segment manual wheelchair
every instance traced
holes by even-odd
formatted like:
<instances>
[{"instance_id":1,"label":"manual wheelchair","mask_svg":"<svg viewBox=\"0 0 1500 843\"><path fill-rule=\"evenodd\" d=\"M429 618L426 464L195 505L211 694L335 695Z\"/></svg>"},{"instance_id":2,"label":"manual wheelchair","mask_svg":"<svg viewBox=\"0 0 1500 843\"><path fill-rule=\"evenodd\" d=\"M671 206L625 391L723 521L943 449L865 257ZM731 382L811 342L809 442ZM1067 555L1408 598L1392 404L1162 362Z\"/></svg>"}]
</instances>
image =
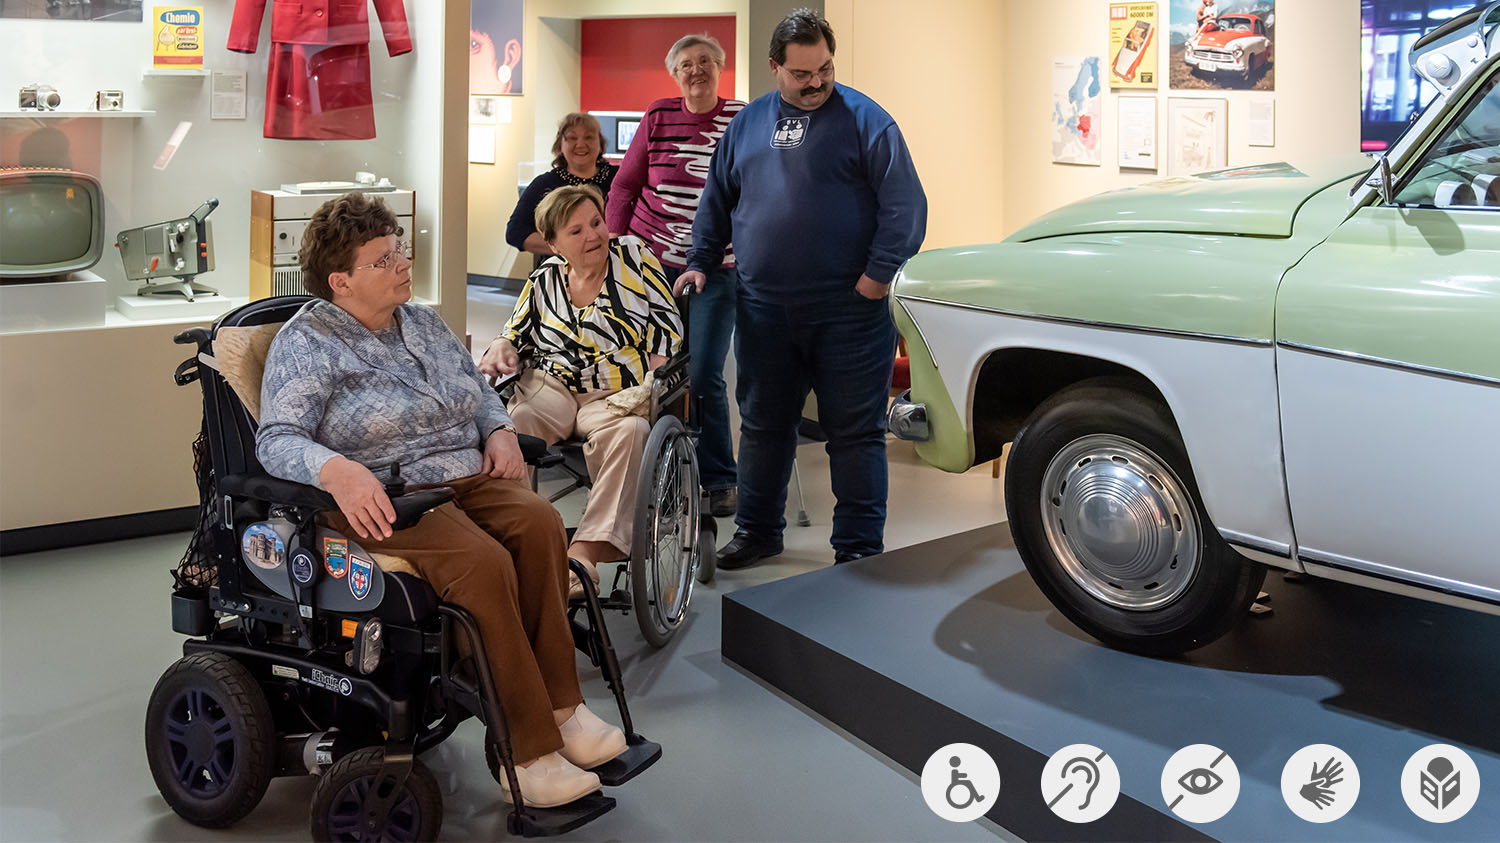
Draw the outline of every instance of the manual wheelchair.
<instances>
[{"instance_id":1,"label":"manual wheelchair","mask_svg":"<svg viewBox=\"0 0 1500 843\"><path fill-rule=\"evenodd\" d=\"M644 639L656 648L666 646L685 619L695 582L708 584L715 574L717 521L703 508L696 452L698 407L689 389L687 352L682 350L653 372L650 403L646 417L651 426L644 448L639 478L630 557L614 569L613 581L600 601L603 607L634 614ZM552 445L545 455L533 460L532 485L537 490L541 471L549 469L564 476L564 485L547 496L553 504L578 490L593 487L583 452L584 440L574 438ZM497 379L494 387L507 399L521 373ZM579 611L582 601L574 601L572 611ZM680 302L686 324L686 302Z\"/></svg>"},{"instance_id":2,"label":"manual wheelchair","mask_svg":"<svg viewBox=\"0 0 1500 843\"><path fill-rule=\"evenodd\" d=\"M173 576L172 628L188 636L183 658L166 671L153 690L144 727L149 766L160 793L177 814L200 827L227 827L253 810L274 776L318 774L311 810L311 835L318 840L434 840L442 820L442 799L436 778L417 756L446 739L469 716L486 725L485 753L492 775L519 794L509 734L475 620L460 606L442 603L426 581L397 569L402 561L365 553L355 540L319 526L316 515L338 508L327 492L267 475L255 457L256 419L241 396L257 396L269 339L310 297L283 296L250 303L223 316L210 329L194 328L175 337L197 351L176 369L177 384L202 383L204 426L194 448L202 508L191 546ZM601 671L618 704L628 745L625 753L593 770L607 787L624 783L660 759L661 747L634 732L618 664L592 583L583 575L585 595L569 614L575 643ZM511 833L527 836L554 835L577 828L613 808L615 800L598 791L559 808L533 809L518 799L506 822ZM398 483L387 487L400 529L416 524L426 511L451 499L452 489L438 488L405 493ZM541 441L524 436L523 453L536 460L546 453Z\"/></svg>"}]
</instances>

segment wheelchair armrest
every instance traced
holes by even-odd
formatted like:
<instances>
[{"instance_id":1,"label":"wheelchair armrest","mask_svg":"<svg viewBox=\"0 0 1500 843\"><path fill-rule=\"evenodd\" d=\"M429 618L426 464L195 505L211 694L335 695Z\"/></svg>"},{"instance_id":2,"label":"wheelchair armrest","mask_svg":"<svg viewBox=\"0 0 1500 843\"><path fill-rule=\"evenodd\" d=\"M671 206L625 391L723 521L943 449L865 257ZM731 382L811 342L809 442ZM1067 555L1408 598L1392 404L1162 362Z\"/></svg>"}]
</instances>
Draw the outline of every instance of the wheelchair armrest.
<instances>
[{"instance_id":1,"label":"wheelchair armrest","mask_svg":"<svg viewBox=\"0 0 1500 843\"><path fill-rule=\"evenodd\" d=\"M283 505L304 507L321 511L338 511L339 507L331 494L315 487L261 473L255 474L227 475L219 481L220 493ZM397 517L392 529L401 530L415 525L427 511L452 499L454 495L453 488L443 486L403 494L390 498Z\"/></svg>"},{"instance_id":2,"label":"wheelchair armrest","mask_svg":"<svg viewBox=\"0 0 1500 843\"><path fill-rule=\"evenodd\" d=\"M338 507L332 495L318 488L272 476L266 473L227 475L219 480L219 491L224 494L280 504L307 507L312 509L337 511Z\"/></svg>"},{"instance_id":3,"label":"wheelchair armrest","mask_svg":"<svg viewBox=\"0 0 1500 843\"><path fill-rule=\"evenodd\" d=\"M518 433L517 438L524 461L531 465L538 465L548 454L547 443L538 437Z\"/></svg>"}]
</instances>

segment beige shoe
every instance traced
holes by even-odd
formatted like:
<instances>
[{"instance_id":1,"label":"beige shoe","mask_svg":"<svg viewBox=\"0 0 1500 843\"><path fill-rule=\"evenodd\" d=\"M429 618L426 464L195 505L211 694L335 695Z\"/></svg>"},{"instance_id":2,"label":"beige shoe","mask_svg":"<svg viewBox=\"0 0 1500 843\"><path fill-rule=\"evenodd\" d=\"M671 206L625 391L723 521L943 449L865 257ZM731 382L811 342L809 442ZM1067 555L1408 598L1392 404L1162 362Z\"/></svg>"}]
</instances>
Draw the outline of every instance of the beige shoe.
<instances>
[{"instance_id":1,"label":"beige shoe","mask_svg":"<svg viewBox=\"0 0 1500 843\"><path fill-rule=\"evenodd\" d=\"M570 803L600 789L601 783L597 775L577 767L559 754L554 752L540 757L528 767L516 766L516 774L525 805L538 808L552 808ZM500 785L506 802L515 802L503 774Z\"/></svg>"},{"instance_id":2,"label":"beige shoe","mask_svg":"<svg viewBox=\"0 0 1500 843\"><path fill-rule=\"evenodd\" d=\"M564 745L560 752L562 756L577 767L587 770L611 760L624 752L627 747L626 738L622 730L600 719L584 705L580 703L570 718L559 726Z\"/></svg>"},{"instance_id":3,"label":"beige shoe","mask_svg":"<svg viewBox=\"0 0 1500 843\"><path fill-rule=\"evenodd\" d=\"M585 596L583 585L574 572L569 568L569 581L568 600L581 599ZM588 572L597 592L600 584L600 575L595 565L590 562L579 560Z\"/></svg>"}]
</instances>

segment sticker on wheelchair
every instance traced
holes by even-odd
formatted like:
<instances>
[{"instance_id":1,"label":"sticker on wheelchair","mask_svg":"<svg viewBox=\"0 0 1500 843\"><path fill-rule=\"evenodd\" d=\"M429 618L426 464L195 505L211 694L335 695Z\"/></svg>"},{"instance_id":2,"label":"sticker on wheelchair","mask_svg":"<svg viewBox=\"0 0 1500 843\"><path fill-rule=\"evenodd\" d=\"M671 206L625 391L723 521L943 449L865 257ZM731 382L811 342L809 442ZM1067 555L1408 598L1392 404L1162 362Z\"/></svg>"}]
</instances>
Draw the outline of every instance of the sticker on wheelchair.
<instances>
[{"instance_id":1,"label":"sticker on wheelchair","mask_svg":"<svg viewBox=\"0 0 1500 843\"><path fill-rule=\"evenodd\" d=\"M244 558L257 567L269 570L278 568L286 561L286 545L270 523L256 523L247 528L242 536L241 547Z\"/></svg>"},{"instance_id":2,"label":"sticker on wheelchair","mask_svg":"<svg viewBox=\"0 0 1500 843\"><path fill-rule=\"evenodd\" d=\"M953 822L970 822L983 816L993 808L1001 788L1001 778L994 760L980 748L967 743L954 743L943 747L931 755L924 765L921 774L921 786L923 797L930 809L941 818Z\"/></svg>"},{"instance_id":3,"label":"sticker on wheelchair","mask_svg":"<svg viewBox=\"0 0 1500 843\"><path fill-rule=\"evenodd\" d=\"M300 547L291 554L290 564L293 576L297 582L303 585L307 585L314 579L315 561L311 552L304 548Z\"/></svg>"},{"instance_id":4,"label":"sticker on wheelchair","mask_svg":"<svg viewBox=\"0 0 1500 843\"><path fill-rule=\"evenodd\" d=\"M364 600L369 593L371 587L374 566L372 561L356 556L348 556L349 572L348 578L350 591L356 600Z\"/></svg>"},{"instance_id":5,"label":"sticker on wheelchair","mask_svg":"<svg viewBox=\"0 0 1500 843\"><path fill-rule=\"evenodd\" d=\"M336 579L343 578L346 574L348 569L347 554L347 540L325 537L323 541L324 551L324 566L329 575Z\"/></svg>"}]
</instances>

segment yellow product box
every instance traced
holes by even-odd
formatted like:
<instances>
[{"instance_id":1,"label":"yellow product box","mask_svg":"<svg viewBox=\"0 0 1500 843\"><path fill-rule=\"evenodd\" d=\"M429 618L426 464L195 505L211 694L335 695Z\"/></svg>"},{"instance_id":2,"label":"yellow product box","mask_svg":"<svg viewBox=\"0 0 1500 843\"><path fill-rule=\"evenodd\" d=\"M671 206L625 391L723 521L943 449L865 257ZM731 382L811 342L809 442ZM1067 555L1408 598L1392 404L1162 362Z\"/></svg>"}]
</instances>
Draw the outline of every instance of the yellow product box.
<instances>
[{"instance_id":1,"label":"yellow product box","mask_svg":"<svg viewBox=\"0 0 1500 843\"><path fill-rule=\"evenodd\" d=\"M203 64L203 46L202 7L157 6L153 8L152 24L154 67L178 69L201 69Z\"/></svg>"}]
</instances>

